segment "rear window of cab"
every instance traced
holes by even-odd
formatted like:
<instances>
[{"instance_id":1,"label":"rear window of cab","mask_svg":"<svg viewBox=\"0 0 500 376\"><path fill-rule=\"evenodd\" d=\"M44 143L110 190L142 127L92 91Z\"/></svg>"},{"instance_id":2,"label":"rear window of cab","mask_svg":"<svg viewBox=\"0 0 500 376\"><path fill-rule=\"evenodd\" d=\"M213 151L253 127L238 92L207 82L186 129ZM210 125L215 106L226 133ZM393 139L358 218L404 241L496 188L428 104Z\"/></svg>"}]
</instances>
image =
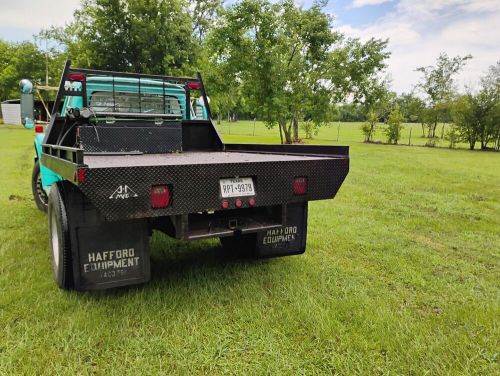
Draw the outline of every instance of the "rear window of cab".
<instances>
[{"instance_id":1,"label":"rear window of cab","mask_svg":"<svg viewBox=\"0 0 500 376\"><path fill-rule=\"evenodd\" d=\"M182 116L182 108L179 99L173 96L147 93L143 93L119 92L96 91L91 94L89 101L89 105L95 112L109 112L132 113L149 113L166 114Z\"/></svg>"}]
</instances>

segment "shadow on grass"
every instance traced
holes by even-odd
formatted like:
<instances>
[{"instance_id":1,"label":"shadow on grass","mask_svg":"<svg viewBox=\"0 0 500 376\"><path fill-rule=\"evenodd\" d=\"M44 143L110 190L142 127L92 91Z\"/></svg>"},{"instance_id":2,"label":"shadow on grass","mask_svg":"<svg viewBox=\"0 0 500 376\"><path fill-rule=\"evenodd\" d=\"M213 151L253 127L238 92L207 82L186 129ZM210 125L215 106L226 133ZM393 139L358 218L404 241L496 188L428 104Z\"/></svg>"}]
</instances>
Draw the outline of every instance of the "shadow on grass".
<instances>
[{"instance_id":1,"label":"shadow on grass","mask_svg":"<svg viewBox=\"0 0 500 376\"><path fill-rule=\"evenodd\" d=\"M178 241L160 233L155 233L150 241L151 273L151 280L145 284L135 285L99 291L92 291L84 293L87 297L97 299L115 297L121 297L132 294L140 294L158 290L162 290L171 294L188 289L222 289L240 284L244 284L246 280L252 278L254 271L264 272L263 268L268 271L267 266L274 259L253 259L240 254L237 249L230 250L223 248L217 239L194 241Z\"/></svg>"},{"instance_id":2,"label":"shadow on grass","mask_svg":"<svg viewBox=\"0 0 500 376\"><path fill-rule=\"evenodd\" d=\"M186 241L177 241L161 234L161 243L164 247L158 249L158 244L153 241L151 256L151 280L175 280L181 282L191 274L202 273L208 273L215 276L219 272L230 271L234 273L243 268L255 267L266 262L266 260L258 260L247 257L239 253L237 249L228 250L222 247L218 240Z\"/></svg>"}]
</instances>

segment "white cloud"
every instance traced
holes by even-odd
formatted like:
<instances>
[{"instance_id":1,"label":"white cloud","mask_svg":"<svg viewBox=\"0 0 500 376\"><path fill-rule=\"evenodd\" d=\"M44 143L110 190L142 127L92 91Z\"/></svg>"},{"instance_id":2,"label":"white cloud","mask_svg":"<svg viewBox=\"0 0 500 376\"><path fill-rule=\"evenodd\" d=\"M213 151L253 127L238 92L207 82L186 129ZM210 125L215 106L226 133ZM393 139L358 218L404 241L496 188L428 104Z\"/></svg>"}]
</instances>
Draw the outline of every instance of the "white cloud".
<instances>
[{"instance_id":1,"label":"white cloud","mask_svg":"<svg viewBox=\"0 0 500 376\"><path fill-rule=\"evenodd\" d=\"M413 70L419 66L433 65L440 52L446 52L449 56L472 54L474 59L468 61L458 80L460 86L475 84L488 67L500 59L500 9L497 1L481 0L422 0L418 1L406 0L401 0L396 6L395 10L373 23L360 28L356 28L349 25L340 25L339 28L348 35L366 39L372 37L389 38L389 50L393 53L388 63L388 71L393 79L393 89L399 92L409 92L419 79L419 74Z\"/></svg>"},{"instance_id":2,"label":"white cloud","mask_svg":"<svg viewBox=\"0 0 500 376\"><path fill-rule=\"evenodd\" d=\"M74 10L77 8L80 2L79 0L42 0L24 0L10 1L0 0L0 24L2 28L13 28L23 30L28 30L34 34L39 32L43 28L47 28L52 25L61 26L72 19Z\"/></svg>"},{"instance_id":3,"label":"white cloud","mask_svg":"<svg viewBox=\"0 0 500 376\"><path fill-rule=\"evenodd\" d=\"M499 5L498 0L476 0L472 1L465 1L461 6L461 8L467 11L472 12L488 12L492 10L493 9L498 9Z\"/></svg>"},{"instance_id":4,"label":"white cloud","mask_svg":"<svg viewBox=\"0 0 500 376\"><path fill-rule=\"evenodd\" d=\"M388 2L395 1L393 0L353 0L352 5L354 8L372 5L377 5Z\"/></svg>"}]
</instances>

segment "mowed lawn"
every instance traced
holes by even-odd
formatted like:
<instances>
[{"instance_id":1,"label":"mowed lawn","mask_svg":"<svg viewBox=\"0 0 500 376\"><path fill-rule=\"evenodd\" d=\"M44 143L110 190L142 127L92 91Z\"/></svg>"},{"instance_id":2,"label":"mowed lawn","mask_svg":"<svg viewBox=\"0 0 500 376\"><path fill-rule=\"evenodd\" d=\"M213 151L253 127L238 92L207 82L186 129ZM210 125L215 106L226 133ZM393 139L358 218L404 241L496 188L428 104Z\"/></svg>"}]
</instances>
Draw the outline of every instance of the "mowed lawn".
<instances>
[{"instance_id":1,"label":"mowed lawn","mask_svg":"<svg viewBox=\"0 0 500 376\"><path fill-rule=\"evenodd\" d=\"M358 143L363 141L364 137L361 131L361 126L364 122L333 122L319 128L318 134L314 135L313 142L319 143L340 144ZM271 139L279 141L279 130L277 126L269 130L262 122L257 121L241 120L243 121L233 122L222 121L218 126L219 132L225 136L255 136L262 137L267 140ZM401 138L398 144L422 146L429 142L428 138L424 136L420 123L404 123L401 132ZM446 138L447 132L452 124L447 124L439 123L436 129L436 136L432 141L436 147L444 148L448 148L450 143ZM373 140L378 143L383 143L387 141L385 131L386 125L382 123L377 124ZM468 144L462 142L456 144L455 148L465 149L469 148ZM305 132L301 127L299 130L299 137L305 139ZM480 148L480 144L478 141L475 148ZM491 144L488 146L492 147L495 145Z\"/></svg>"},{"instance_id":2,"label":"mowed lawn","mask_svg":"<svg viewBox=\"0 0 500 376\"><path fill-rule=\"evenodd\" d=\"M335 200L310 203L308 249L304 255L263 261L242 260L223 252L216 240L180 244L155 233L151 241L152 277L150 284L104 292L84 293L59 291L52 279L45 214L37 211L30 192L30 177L33 160L32 131L0 126L0 374L79 374L208 374L274 375L311 374L499 375L500 354L500 154L403 146L367 145L350 139L351 172ZM259 137L224 135L229 142L277 142L277 129L269 133L259 124Z\"/></svg>"}]
</instances>

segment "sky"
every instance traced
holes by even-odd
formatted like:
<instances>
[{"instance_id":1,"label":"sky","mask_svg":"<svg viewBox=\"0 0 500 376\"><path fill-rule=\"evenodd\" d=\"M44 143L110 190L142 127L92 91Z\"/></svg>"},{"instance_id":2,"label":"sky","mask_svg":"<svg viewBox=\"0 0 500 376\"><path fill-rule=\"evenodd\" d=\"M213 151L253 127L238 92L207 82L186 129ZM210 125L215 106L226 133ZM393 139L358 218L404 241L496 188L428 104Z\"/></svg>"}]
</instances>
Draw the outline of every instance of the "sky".
<instances>
[{"instance_id":1,"label":"sky","mask_svg":"<svg viewBox=\"0 0 500 376\"><path fill-rule=\"evenodd\" d=\"M330 0L325 10L334 17L334 29L339 30L351 37L355 37L365 40L371 37L382 38L389 38L389 50L392 54L388 62L388 73L392 80L392 89L399 93L411 91L420 77L415 68L421 66L432 65L440 52L446 52L449 56L472 54L474 59L468 61L464 71L460 74L458 85L462 88L466 85L474 88L480 76L484 74L488 67L500 59L500 0ZM12 41L31 40L41 29L54 25L61 26L72 19L73 12L78 6L80 0L0 0L0 38ZM297 3L306 7L311 5L314 0L296 0Z\"/></svg>"}]
</instances>

